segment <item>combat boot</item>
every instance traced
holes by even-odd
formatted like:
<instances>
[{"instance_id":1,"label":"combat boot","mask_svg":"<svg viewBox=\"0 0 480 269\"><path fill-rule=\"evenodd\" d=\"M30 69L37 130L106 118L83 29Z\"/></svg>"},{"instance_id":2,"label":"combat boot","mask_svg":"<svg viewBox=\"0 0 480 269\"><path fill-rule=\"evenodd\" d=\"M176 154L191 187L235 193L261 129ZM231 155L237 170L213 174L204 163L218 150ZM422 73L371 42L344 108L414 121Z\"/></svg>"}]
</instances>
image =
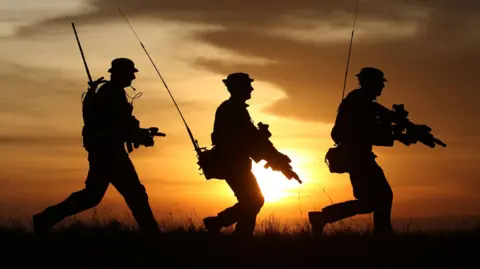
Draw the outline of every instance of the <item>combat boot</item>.
<instances>
[{"instance_id":1,"label":"combat boot","mask_svg":"<svg viewBox=\"0 0 480 269\"><path fill-rule=\"evenodd\" d=\"M54 224L54 222L49 218L47 213L45 211L40 213L33 215L32 220L33 218L33 232L36 234L45 234L49 232Z\"/></svg>"},{"instance_id":2,"label":"combat boot","mask_svg":"<svg viewBox=\"0 0 480 269\"><path fill-rule=\"evenodd\" d=\"M327 219L325 212L319 211L315 211L317 212L309 212L308 214L310 225L311 223L312 231L313 235L317 237L323 235L323 231L326 224L328 224Z\"/></svg>"},{"instance_id":3,"label":"combat boot","mask_svg":"<svg viewBox=\"0 0 480 269\"><path fill-rule=\"evenodd\" d=\"M203 221L204 225L207 230L209 234L216 236L220 235L221 230L222 226L221 226L219 221L217 217L206 217L208 218L204 218Z\"/></svg>"}]
</instances>

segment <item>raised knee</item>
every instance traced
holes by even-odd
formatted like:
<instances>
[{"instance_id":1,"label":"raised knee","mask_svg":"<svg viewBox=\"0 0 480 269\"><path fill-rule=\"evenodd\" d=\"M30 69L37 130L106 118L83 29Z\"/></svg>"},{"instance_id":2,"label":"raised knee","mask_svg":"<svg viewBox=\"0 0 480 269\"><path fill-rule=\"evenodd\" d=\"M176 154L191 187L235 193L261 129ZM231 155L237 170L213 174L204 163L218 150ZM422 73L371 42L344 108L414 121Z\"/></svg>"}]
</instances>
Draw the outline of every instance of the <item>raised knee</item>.
<instances>
[{"instance_id":1,"label":"raised knee","mask_svg":"<svg viewBox=\"0 0 480 269\"><path fill-rule=\"evenodd\" d=\"M253 203L253 207L252 209L254 210L255 214L258 214L263 206L265 202L265 200L263 196L262 197L258 197Z\"/></svg>"},{"instance_id":2,"label":"raised knee","mask_svg":"<svg viewBox=\"0 0 480 269\"><path fill-rule=\"evenodd\" d=\"M357 209L360 214L369 214L373 212L375 208L375 201L368 199L360 199L358 204L357 205Z\"/></svg>"},{"instance_id":3,"label":"raised knee","mask_svg":"<svg viewBox=\"0 0 480 269\"><path fill-rule=\"evenodd\" d=\"M385 202L392 203L393 199L393 192L391 188L389 188L385 190L383 200L384 198Z\"/></svg>"},{"instance_id":4,"label":"raised knee","mask_svg":"<svg viewBox=\"0 0 480 269\"><path fill-rule=\"evenodd\" d=\"M259 210L263 207L265 202L265 198L262 196L258 198L256 202L256 206Z\"/></svg>"},{"instance_id":5,"label":"raised knee","mask_svg":"<svg viewBox=\"0 0 480 269\"><path fill-rule=\"evenodd\" d=\"M244 210L250 212L253 214L258 214L263 206L265 201L264 197L262 196L260 196L243 203L243 207L246 209Z\"/></svg>"},{"instance_id":6,"label":"raised knee","mask_svg":"<svg viewBox=\"0 0 480 269\"><path fill-rule=\"evenodd\" d=\"M102 193L92 193L89 200L92 206L96 206L100 203L103 198L104 194Z\"/></svg>"}]
</instances>

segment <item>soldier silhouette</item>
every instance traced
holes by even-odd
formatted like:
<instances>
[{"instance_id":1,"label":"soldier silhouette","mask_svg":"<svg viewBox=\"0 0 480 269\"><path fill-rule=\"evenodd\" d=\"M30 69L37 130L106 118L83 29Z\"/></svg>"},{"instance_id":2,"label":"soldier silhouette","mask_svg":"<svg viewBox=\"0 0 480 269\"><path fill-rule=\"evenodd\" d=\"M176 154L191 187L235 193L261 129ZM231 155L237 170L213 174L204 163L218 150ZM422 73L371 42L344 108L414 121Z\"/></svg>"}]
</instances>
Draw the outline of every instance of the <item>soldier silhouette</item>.
<instances>
[{"instance_id":1,"label":"soldier silhouette","mask_svg":"<svg viewBox=\"0 0 480 269\"><path fill-rule=\"evenodd\" d=\"M309 212L309 218L314 235L321 235L326 224L331 223L360 214L373 213L375 235L388 236L393 234L391 222L391 213L393 194L382 169L375 160L377 156L372 152L373 146L384 146L391 147L398 138L392 131L391 126L382 124L379 119L375 107L376 98L380 96L385 85L386 80L382 71L372 67L363 67L357 77L361 88L351 91L341 103L331 135L335 143L342 149L353 189L354 200L335 204L325 207L319 212Z\"/></svg>"},{"instance_id":2,"label":"soldier silhouette","mask_svg":"<svg viewBox=\"0 0 480 269\"><path fill-rule=\"evenodd\" d=\"M96 206L100 203L110 183L117 189L124 198L134 217L139 227L143 231L151 233L159 233L159 228L150 207L145 187L141 183L128 154L132 151L131 144L149 146L153 145L153 137L149 136L147 132L142 132L139 126L139 122L132 114L133 107L128 101L124 87L130 87L137 71L132 60L125 58L117 58L112 61L110 70L111 76L110 81L106 81L101 78L91 84L83 103L83 109L84 125L82 133L83 137L83 145L88 153L89 169L84 189L73 193L63 202L49 207L42 212L33 216L34 230L37 233L47 232L51 227L65 218ZM124 149L127 142L129 153ZM104 84L96 91L99 84Z\"/></svg>"},{"instance_id":3,"label":"soldier silhouette","mask_svg":"<svg viewBox=\"0 0 480 269\"><path fill-rule=\"evenodd\" d=\"M232 190L238 201L235 205L224 210L213 217L208 217L204 219L204 224L207 230L211 233L216 234L220 233L221 228L230 226L236 223L234 234L243 237L248 237L253 235L257 215L264 204L264 198L256 179L252 171L252 157L256 142L259 138L260 133L253 123L247 109L249 105L245 102L251 98L251 93L254 89L251 84L254 80L245 73L232 73L223 81L231 95L229 99L225 101L217 108L214 123L214 129L212 135L212 143L216 148L217 155L225 175L225 180Z\"/></svg>"}]
</instances>

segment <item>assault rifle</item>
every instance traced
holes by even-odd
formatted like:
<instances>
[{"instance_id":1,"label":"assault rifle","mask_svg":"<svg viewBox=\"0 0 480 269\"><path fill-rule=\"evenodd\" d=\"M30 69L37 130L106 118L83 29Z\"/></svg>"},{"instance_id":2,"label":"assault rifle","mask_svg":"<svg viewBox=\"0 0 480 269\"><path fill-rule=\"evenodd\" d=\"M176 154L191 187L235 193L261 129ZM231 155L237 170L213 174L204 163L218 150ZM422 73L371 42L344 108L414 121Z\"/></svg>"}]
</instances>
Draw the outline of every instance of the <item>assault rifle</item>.
<instances>
[{"instance_id":1,"label":"assault rifle","mask_svg":"<svg viewBox=\"0 0 480 269\"><path fill-rule=\"evenodd\" d=\"M432 148L438 145L445 147L448 146L432 134L431 133L432 129L428 125L415 124L408 119L409 112L406 111L403 104L394 104L391 110L378 103L375 103L377 112L381 121L387 124L392 124L392 130L396 140L408 146L419 142Z\"/></svg>"},{"instance_id":2,"label":"assault rifle","mask_svg":"<svg viewBox=\"0 0 480 269\"><path fill-rule=\"evenodd\" d=\"M294 172L292 166L290 165L291 159L286 155L278 151L270 140L271 134L268 129L269 126L260 122L258 123L258 127L260 134L261 139L257 148L257 154L252 158L255 162L259 162L261 160L265 160L268 162L263 166L267 169L270 168L274 171L280 171L283 175L289 179L294 179L301 184L303 184L296 172Z\"/></svg>"}]
</instances>

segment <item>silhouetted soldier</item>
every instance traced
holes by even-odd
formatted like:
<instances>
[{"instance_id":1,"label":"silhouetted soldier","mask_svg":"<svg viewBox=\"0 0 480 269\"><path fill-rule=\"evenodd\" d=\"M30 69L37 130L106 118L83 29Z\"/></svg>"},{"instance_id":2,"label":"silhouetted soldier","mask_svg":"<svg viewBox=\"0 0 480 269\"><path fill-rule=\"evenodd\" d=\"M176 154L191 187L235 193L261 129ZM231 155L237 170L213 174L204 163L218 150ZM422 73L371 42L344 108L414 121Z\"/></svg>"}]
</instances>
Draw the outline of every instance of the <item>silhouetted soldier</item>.
<instances>
[{"instance_id":1,"label":"silhouetted soldier","mask_svg":"<svg viewBox=\"0 0 480 269\"><path fill-rule=\"evenodd\" d=\"M229 99L223 102L218 108L215 116L214 129L212 135L212 143L216 148L222 169L225 173L225 180L234 193L238 201L235 205L219 213L214 217L208 217L204 219L204 224L207 230L212 233L218 234L222 227L227 227L236 223L235 234L245 237L253 236L257 215L264 204L264 198L252 170L252 161L250 158L253 154L256 142L260 134L259 130L253 124L247 109L248 104L244 103L251 98L251 92L254 90L251 84L254 80L250 78L248 74L244 73L232 73L223 81L231 95Z\"/></svg>"},{"instance_id":2,"label":"silhouetted soldier","mask_svg":"<svg viewBox=\"0 0 480 269\"><path fill-rule=\"evenodd\" d=\"M33 219L35 232L46 232L54 225L65 218L91 208L99 204L103 197L110 183L118 190L125 200L141 230L155 233L160 231L150 207L146 190L139 180L138 176L125 148L126 142L130 153L132 144L149 146L153 145L153 138L145 132L140 132L139 122L132 114L133 107L128 101L124 88L130 86L138 71L131 60L124 58L113 59L110 70L111 78L109 82L102 78L94 82L90 87L83 104L84 125L82 133L84 147L88 153L89 170L84 189L71 194L66 200L56 205L49 207L41 213L34 215ZM100 83L105 83L95 92L96 88Z\"/></svg>"},{"instance_id":3,"label":"silhouetted soldier","mask_svg":"<svg viewBox=\"0 0 480 269\"><path fill-rule=\"evenodd\" d=\"M331 134L334 141L344 152L355 200L331 205L326 207L320 212L309 212L309 218L314 234L320 235L325 225L359 214L373 213L374 225L374 234L379 235L391 235L393 232L391 224L391 212L393 193L381 168L375 161L376 157L372 150L373 146L393 146L395 138L390 125L383 125L378 118L375 106L376 98L380 96L385 85L386 80L382 71L371 67L364 67L357 76L361 87L353 91L341 102L334 127Z\"/></svg>"}]
</instances>

